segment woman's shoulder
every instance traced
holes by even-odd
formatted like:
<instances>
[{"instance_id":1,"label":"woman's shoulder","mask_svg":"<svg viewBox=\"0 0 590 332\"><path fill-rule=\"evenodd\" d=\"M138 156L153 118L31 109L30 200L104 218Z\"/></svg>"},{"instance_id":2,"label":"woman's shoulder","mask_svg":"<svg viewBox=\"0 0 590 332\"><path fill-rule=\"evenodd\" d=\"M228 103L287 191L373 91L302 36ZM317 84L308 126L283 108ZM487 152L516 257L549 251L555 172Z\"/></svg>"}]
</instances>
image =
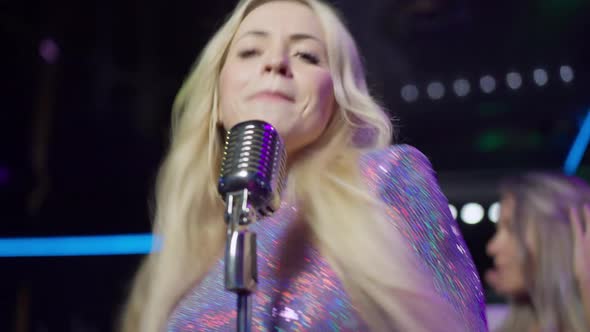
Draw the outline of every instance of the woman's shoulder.
<instances>
[{"instance_id":1,"label":"woman's shoulder","mask_svg":"<svg viewBox=\"0 0 590 332\"><path fill-rule=\"evenodd\" d=\"M447 221L450 216L447 200L440 188L430 161L421 151L411 145L401 144L375 150L363 154L360 159L360 170L366 182L372 190L379 194L380 198L393 207L403 207L407 210L423 210L426 206L431 210L437 211L443 221ZM411 218L413 213L405 216Z\"/></svg>"},{"instance_id":2,"label":"woman's shoulder","mask_svg":"<svg viewBox=\"0 0 590 332\"><path fill-rule=\"evenodd\" d=\"M360 168L365 182L371 191L375 193L388 211L387 215L396 217L392 218L392 222L396 223L398 228L407 229L409 234L415 230L421 232L423 236L413 237L415 239L428 237L424 231L428 229L442 230L445 236L441 236L439 244L444 246L449 237L456 237L461 238L456 222L450 212L447 199L440 187L430 162L426 156L416 148L409 145L396 145L369 152L361 157Z\"/></svg>"},{"instance_id":3,"label":"woman's shoulder","mask_svg":"<svg viewBox=\"0 0 590 332\"><path fill-rule=\"evenodd\" d=\"M415 188L428 189L428 192L432 194L438 198L441 194L439 188L431 162L421 151L411 145L403 144L399 144L367 152L361 156L360 161L361 172L365 178L371 185L379 187L383 190L388 189Z\"/></svg>"},{"instance_id":4,"label":"woman's shoulder","mask_svg":"<svg viewBox=\"0 0 590 332\"><path fill-rule=\"evenodd\" d=\"M453 306L461 311L473 331L481 331L483 312L483 294L480 281L468 249L464 241L458 225L450 212L447 199L440 187L429 159L417 149L409 145L396 145L369 152L361 156L361 170L366 183L384 204L387 218L403 236L424 266L432 273L437 290L442 293Z\"/></svg>"},{"instance_id":5,"label":"woman's shoulder","mask_svg":"<svg viewBox=\"0 0 590 332\"><path fill-rule=\"evenodd\" d=\"M413 146L405 144L398 144L379 149L369 151L362 155L361 162L365 167L374 168L393 170L397 168L404 168L408 171L412 170L417 173L432 172L432 167L428 158L419 150Z\"/></svg>"}]
</instances>

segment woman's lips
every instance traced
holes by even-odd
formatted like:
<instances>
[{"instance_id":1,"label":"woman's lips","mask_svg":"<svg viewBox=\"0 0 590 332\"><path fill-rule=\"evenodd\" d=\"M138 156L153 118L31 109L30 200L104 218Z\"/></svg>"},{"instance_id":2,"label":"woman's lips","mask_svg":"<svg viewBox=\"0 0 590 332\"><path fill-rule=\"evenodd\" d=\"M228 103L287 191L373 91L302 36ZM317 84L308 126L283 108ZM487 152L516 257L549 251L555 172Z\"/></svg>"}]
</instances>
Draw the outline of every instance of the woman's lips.
<instances>
[{"instance_id":1,"label":"woman's lips","mask_svg":"<svg viewBox=\"0 0 590 332\"><path fill-rule=\"evenodd\" d=\"M487 270L485 273L485 279L487 283L494 287L496 286L500 277L500 272L498 268L494 268Z\"/></svg>"},{"instance_id":2,"label":"woman's lips","mask_svg":"<svg viewBox=\"0 0 590 332\"><path fill-rule=\"evenodd\" d=\"M251 98L254 99L260 99L274 101L281 101L294 102L293 98L285 94L278 92L267 91L263 91L256 94Z\"/></svg>"}]
</instances>

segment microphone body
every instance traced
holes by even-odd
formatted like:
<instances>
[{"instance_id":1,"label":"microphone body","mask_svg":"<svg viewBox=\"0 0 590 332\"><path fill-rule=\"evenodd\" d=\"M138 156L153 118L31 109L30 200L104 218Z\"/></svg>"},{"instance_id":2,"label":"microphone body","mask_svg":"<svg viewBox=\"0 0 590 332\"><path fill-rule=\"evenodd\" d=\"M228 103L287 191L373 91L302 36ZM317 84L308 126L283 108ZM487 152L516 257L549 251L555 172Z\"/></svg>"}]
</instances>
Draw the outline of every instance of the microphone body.
<instances>
[{"instance_id":1,"label":"microphone body","mask_svg":"<svg viewBox=\"0 0 590 332\"><path fill-rule=\"evenodd\" d=\"M226 203L225 220L228 226L225 253L224 269L225 289L237 293L237 332L251 332L251 293L255 291L258 279L257 269L256 234L248 230L248 225L253 222L260 216L268 216L279 209L286 176L286 153L283 141L274 127L263 121L254 120L239 123L229 130L226 137L218 187L218 191Z\"/></svg>"}]
</instances>

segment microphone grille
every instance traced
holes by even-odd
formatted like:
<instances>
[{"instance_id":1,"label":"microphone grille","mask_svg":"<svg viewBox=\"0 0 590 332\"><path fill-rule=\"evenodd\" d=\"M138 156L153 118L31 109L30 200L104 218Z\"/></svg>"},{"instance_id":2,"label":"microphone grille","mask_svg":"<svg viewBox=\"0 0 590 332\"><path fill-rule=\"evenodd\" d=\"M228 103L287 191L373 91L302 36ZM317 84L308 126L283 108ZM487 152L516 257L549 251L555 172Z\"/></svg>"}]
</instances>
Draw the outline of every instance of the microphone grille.
<instances>
[{"instance_id":1,"label":"microphone grille","mask_svg":"<svg viewBox=\"0 0 590 332\"><path fill-rule=\"evenodd\" d=\"M224 199L227 193L248 189L250 193L251 203L258 212L263 215L270 215L280 207L280 197L285 185L286 175L286 153L283 141L273 126L263 121L253 120L240 123L231 128L227 133L223 154L220 178L217 189Z\"/></svg>"}]
</instances>

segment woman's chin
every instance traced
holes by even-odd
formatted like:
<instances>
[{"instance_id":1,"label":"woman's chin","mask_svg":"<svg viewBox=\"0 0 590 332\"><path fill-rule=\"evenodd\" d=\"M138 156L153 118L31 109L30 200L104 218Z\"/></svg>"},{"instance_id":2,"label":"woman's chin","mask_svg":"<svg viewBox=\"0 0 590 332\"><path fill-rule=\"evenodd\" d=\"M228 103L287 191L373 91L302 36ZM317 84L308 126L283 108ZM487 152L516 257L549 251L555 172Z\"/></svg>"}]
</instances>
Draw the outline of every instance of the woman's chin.
<instances>
[{"instance_id":1,"label":"woman's chin","mask_svg":"<svg viewBox=\"0 0 590 332\"><path fill-rule=\"evenodd\" d=\"M500 273L497 269L493 268L486 271L484 277L486 282L497 292L498 292L501 285L501 282Z\"/></svg>"},{"instance_id":2,"label":"woman's chin","mask_svg":"<svg viewBox=\"0 0 590 332\"><path fill-rule=\"evenodd\" d=\"M485 280L490 287L498 294L504 296L512 296L510 289L509 285L506 285L505 280L502 276L501 272L495 268L485 271Z\"/></svg>"}]
</instances>

